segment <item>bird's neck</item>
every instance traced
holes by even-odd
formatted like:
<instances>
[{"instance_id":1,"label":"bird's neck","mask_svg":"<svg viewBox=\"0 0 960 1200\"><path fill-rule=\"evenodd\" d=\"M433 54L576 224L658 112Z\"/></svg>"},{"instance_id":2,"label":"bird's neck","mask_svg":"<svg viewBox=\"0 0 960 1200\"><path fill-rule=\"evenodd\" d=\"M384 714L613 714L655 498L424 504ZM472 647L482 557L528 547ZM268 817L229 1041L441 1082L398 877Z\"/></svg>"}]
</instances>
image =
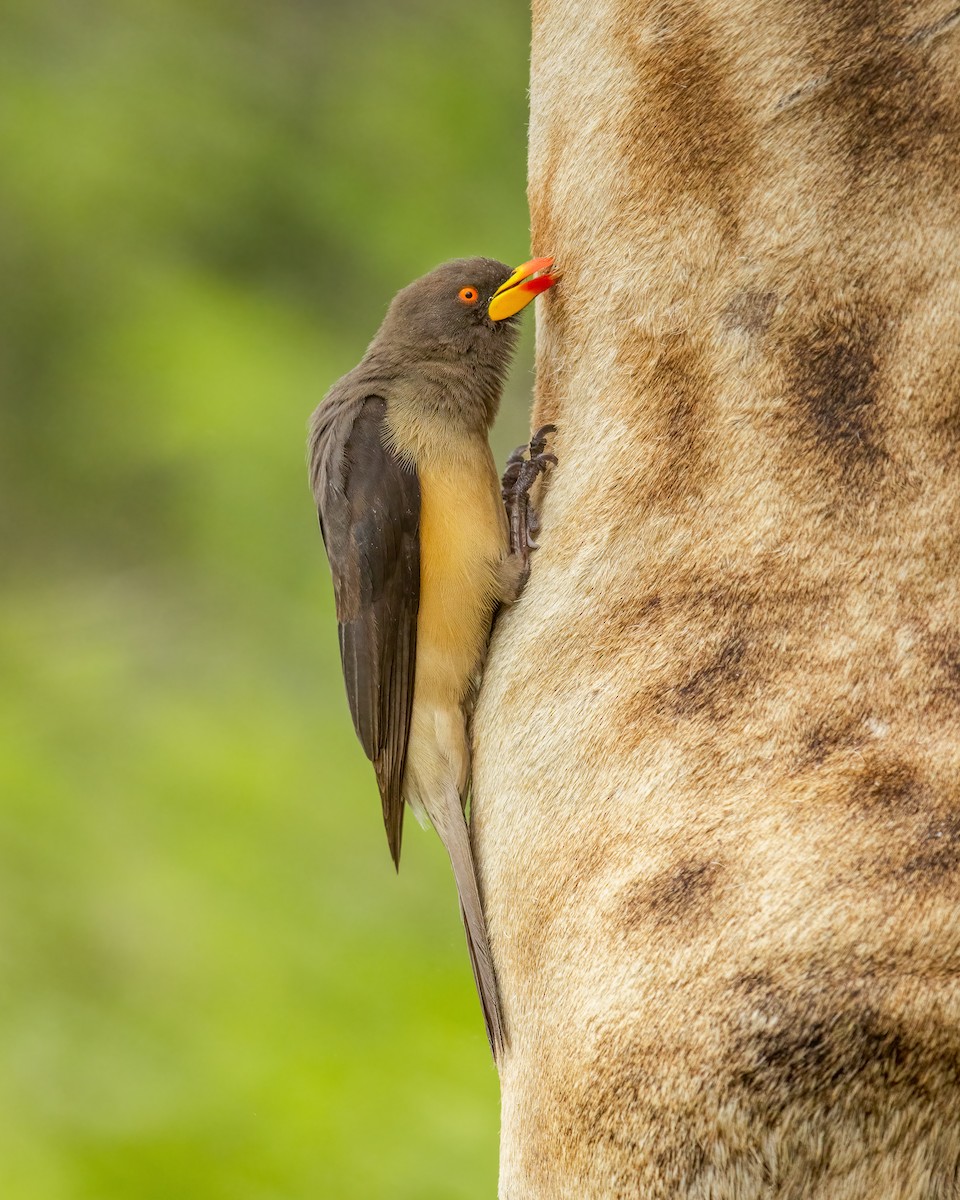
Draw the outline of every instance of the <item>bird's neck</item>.
<instances>
[{"instance_id":1,"label":"bird's neck","mask_svg":"<svg viewBox=\"0 0 960 1200\"><path fill-rule=\"evenodd\" d=\"M400 414L407 414L423 423L425 428L436 427L455 431L461 435L485 437L497 414L503 387L502 371L497 365L484 362L473 355L464 355L454 358L397 356L393 358L377 353L370 361L371 374L382 383L382 392L389 408Z\"/></svg>"},{"instance_id":2,"label":"bird's neck","mask_svg":"<svg viewBox=\"0 0 960 1200\"><path fill-rule=\"evenodd\" d=\"M417 389L397 388L387 401L387 422L394 446L418 465L430 462L468 461L488 448L488 424L474 412L459 410L453 407L439 393L426 395Z\"/></svg>"}]
</instances>

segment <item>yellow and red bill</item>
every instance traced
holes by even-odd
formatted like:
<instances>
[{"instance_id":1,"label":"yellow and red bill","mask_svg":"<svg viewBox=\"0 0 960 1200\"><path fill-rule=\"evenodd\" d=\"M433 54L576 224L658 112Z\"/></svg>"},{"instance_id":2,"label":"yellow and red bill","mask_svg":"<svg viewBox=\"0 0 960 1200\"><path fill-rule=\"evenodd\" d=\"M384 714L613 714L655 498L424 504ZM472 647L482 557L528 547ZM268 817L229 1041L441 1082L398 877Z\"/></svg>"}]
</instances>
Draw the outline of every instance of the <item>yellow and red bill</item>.
<instances>
[{"instance_id":1,"label":"yellow and red bill","mask_svg":"<svg viewBox=\"0 0 960 1200\"><path fill-rule=\"evenodd\" d=\"M553 286L559 280L559 275L548 273L554 262L553 257L539 257L531 260L516 268L510 276L495 292L488 307L488 314L492 320L499 321L516 314L538 295Z\"/></svg>"}]
</instances>

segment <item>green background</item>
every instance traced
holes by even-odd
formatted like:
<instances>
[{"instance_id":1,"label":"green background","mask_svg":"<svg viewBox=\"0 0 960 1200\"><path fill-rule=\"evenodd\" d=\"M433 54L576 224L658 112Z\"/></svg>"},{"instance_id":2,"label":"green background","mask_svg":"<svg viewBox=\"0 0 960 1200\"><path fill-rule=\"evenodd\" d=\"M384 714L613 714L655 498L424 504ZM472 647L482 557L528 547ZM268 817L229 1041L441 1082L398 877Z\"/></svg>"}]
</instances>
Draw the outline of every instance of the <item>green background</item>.
<instances>
[{"instance_id":1,"label":"green background","mask_svg":"<svg viewBox=\"0 0 960 1200\"><path fill-rule=\"evenodd\" d=\"M529 12L515 0L321 3L295 0L5 0L0 18L0 1109L0 1194L5 1200L463 1198L495 1195L498 1096L462 937L452 880L439 841L409 822L399 880L390 864L372 772L353 736L339 672L331 589L304 473L305 421L331 382L359 359L394 290L444 258L479 252L517 263L529 255L524 173ZM523 435L532 373L529 327L494 442L499 457Z\"/></svg>"}]
</instances>

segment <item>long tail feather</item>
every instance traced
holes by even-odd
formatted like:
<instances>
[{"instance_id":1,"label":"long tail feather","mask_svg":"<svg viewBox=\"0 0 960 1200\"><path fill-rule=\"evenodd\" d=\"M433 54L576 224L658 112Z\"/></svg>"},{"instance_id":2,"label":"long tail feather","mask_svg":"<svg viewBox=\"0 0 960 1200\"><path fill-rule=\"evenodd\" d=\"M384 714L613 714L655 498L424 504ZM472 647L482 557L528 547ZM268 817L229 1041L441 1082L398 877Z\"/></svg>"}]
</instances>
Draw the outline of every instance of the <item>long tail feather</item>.
<instances>
[{"instance_id":1,"label":"long tail feather","mask_svg":"<svg viewBox=\"0 0 960 1200\"><path fill-rule=\"evenodd\" d=\"M433 821L450 858L460 899L461 912L475 981L483 1013L488 1038L495 1060L500 1063L506 1039L495 972L489 947L471 847L460 798L455 788L445 789L443 818Z\"/></svg>"}]
</instances>

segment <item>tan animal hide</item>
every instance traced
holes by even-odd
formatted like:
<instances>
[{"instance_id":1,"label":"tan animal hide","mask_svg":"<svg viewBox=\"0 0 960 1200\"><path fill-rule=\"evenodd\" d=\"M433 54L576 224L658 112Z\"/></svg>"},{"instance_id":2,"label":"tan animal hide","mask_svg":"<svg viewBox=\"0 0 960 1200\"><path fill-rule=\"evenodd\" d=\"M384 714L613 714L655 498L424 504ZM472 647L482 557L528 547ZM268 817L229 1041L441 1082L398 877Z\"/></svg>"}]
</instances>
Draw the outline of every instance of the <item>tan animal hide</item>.
<instances>
[{"instance_id":1,"label":"tan animal hide","mask_svg":"<svg viewBox=\"0 0 960 1200\"><path fill-rule=\"evenodd\" d=\"M498 623L476 719L474 834L510 1043L503 1063L502 1200L684 1199L943 1200L960 1195L960 14L954 0L902 3L883 0L540 0L534 4L529 190L536 250L555 254L565 278L542 302L534 426L553 420L560 463L542 499L543 540L525 596Z\"/></svg>"}]
</instances>

